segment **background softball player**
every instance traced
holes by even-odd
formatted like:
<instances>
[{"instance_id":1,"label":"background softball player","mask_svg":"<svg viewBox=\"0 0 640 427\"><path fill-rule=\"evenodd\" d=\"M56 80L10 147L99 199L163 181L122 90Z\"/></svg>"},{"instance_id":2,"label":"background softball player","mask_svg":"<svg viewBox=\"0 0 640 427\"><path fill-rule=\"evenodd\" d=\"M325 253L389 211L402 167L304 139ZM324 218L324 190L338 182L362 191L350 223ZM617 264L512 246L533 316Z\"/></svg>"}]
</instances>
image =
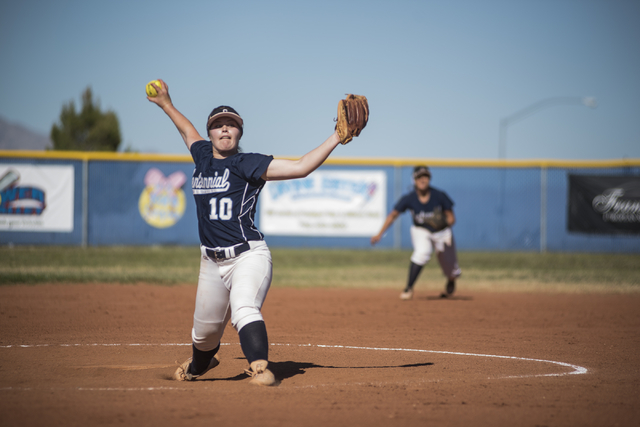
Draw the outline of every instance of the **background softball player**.
<instances>
[{"instance_id":1,"label":"background softball player","mask_svg":"<svg viewBox=\"0 0 640 427\"><path fill-rule=\"evenodd\" d=\"M261 309L272 281L272 261L270 252L254 222L257 199L266 180L281 180L305 177L321 165L339 143L347 143L367 122L360 119L361 127L340 133L340 116L334 133L319 146L296 161L276 159L267 155L239 152L239 142L243 132L243 120L233 108L226 106L216 107L207 118L208 141L201 137L191 122L176 109L172 103L166 83L160 80L152 84L155 91L147 89L148 100L158 105L173 121L191 154L195 164L192 185L197 211L199 236L201 244L201 261L192 332L192 356L179 366L174 375L176 380L191 382L219 364L220 341L228 320L238 332L242 350L250 366L246 372L252 377L251 383L268 386L277 385L277 381L268 367L268 337Z\"/></svg>"},{"instance_id":2,"label":"background softball player","mask_svg":"<svg viewBox=\"0 0 640 427\"><path fill-rule=\"evenodd\" d=\"M413 287L424 265L428 263L435 250L443 273L447 278L445 290L440 297L447 297L453 294L455 290L455 280L461 273L458 263L453 235L451 227L455 222L455 216L453 212L453 202L446 193L430 186L431 172L427 166L416 166L413 173L414 191L402 196L386 219L379 233L371 238L371 245L378 243L386 231L393 223L400 214L407 210L411 212L413 224L410 230L413 248L407 283L406 287L399 297L405 300L413 298Z\"/></svg>"}]
</instances>

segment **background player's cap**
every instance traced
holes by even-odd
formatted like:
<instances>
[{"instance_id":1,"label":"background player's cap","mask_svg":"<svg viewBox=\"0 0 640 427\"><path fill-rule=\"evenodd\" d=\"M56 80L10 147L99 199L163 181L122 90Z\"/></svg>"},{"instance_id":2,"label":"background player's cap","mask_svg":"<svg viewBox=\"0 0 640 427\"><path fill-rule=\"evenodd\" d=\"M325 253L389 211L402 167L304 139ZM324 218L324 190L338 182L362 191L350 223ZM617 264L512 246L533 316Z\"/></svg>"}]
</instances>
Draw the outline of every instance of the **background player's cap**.
<instances>
[{"instance_id":1,"label":"background player's cap","mask_svg":"<svg viewBox=\"0 0 640 427\"><path fill-rule=\"evenodd\" d=\"M239 125L241 132L243 129L243 121L239 114L238 114L236 110L231 107L227 106L219 106L212 110L212 111L209 115L207 122L207 131L208 131L213 121L219 118L224 117L229 117L235 120Z\"/></svg>"},{"instance_id":2,"label":"background player's cap","mask_svg":"<svg viewBox=\"0 0 640 427\"><path fill-rule=\"evenodd\" d=\"M415 166L413 174L413 178L416 179L422 176L427 176L431 178L431 173L428 167L426 166Z\"/></svg>"}]
</instances>

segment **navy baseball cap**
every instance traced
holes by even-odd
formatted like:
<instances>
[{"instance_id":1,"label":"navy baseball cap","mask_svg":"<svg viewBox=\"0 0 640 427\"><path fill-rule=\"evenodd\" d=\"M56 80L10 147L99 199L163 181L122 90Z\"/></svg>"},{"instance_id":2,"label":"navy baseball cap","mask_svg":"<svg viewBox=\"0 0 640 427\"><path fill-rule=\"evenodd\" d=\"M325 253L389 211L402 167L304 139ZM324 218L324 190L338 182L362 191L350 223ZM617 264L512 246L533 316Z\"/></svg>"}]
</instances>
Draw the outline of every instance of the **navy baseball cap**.
<instances>
[{"instance_id":1,"label":"navy baseball cap","mask_svg":"<svg viewBox=\"0 0 640 427\"><path fill-rule=\"evenodd\" d=\"M239 125L241 132L243 131L243 120L237 112L236 110L231 107L227 106L221 106L214 108L208 117L207 124L207 131L208 131L213 121L219 118L223 117L227 117L231 118L236 121Z\"/></svg>"},{"instance_id":2,"label":"navy baseball cap","mask_svg":"<svg viewBox=\"0 0 640 427\"><path fill-rule=\"evenodd\" d=\"M431 173L428 167L426 166L415 166L413 174L413 178L416 179L422 176L427 176L431 179Z\"/></svg>"}]
</instances>

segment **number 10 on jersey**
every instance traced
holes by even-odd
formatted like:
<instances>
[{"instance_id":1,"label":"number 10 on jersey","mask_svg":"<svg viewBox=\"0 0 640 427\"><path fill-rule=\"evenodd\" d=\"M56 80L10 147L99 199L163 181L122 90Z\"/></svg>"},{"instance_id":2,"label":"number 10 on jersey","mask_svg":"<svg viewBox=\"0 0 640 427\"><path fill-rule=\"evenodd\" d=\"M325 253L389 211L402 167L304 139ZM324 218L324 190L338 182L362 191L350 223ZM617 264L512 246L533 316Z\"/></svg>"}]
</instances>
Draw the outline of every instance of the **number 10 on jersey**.
<instances>
[{"instance_id":1,"label":"number 10 on jersey","mask_svg":"<svg viewBox=\"0 0 640 427\"><path fill-rule=\"evenodd\" d=\"M220 199L218 207L218 198L211 198L209 203L211 207L210 218L212 220L227 220L231 219L232 215L232 206L233 204L231 198L224 198Z\"/></svg>"}]
</instances>

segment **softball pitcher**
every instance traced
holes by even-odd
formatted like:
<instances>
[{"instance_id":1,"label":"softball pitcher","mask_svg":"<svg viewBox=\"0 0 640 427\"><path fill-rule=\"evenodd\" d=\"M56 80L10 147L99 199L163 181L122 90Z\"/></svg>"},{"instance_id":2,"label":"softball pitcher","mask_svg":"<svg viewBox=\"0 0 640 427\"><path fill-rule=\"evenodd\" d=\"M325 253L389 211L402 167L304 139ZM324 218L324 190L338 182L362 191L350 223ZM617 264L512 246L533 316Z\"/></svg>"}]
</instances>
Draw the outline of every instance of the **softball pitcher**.
<instances>
[{"instance_id":1,"label":"softball pitcher","mask_svg":"<svg viewBox=\"0 0 640 427\"><path fill-rule=\"evenodd\" d=\"M410 230L413 248L406 287L399 297L404 300L412 299L414 285L424 265L428 263L435 250L443 273L447 278L445 290L440 297L450 297L455 291L455 281L462 274L458 265L456 249L451 227L455 222L455 216L453 212L453 202L446 193L430 186L431 172L427 166L416 166L413 173L414 185L415 190L402 196L386 219L379 233L371 238L371 244L375 245L379 242L386 231L398 217L402 213L407 210L411 212L413 224Z\"/></svg>"},{"instance_id":2,"label":"softball pitcher","mask_svg":"<svg viewBox=\"0 0 640 427\"><path fill-rule=\"evenodd\" d=\"M305 177L320 166L340 143L345 143L345 134L341 135L338 122L335 132L319 146L297 160L274 159L273 156L241 152L238 146L243 133L243 119L233 108L226 106L216 107L207 118L208 141L201 137L191 122L173 106L165 81L152 84L158 94L147 98L165 112L177 128L191 154L195 164L192 185L197 211L199 237L201 244L201 260L192 331L192 356L179 366L174 375L175 380L191 382L220 364L218 353L223 332L229 319L238 333L242 350L249 364L248 374L253 384L268 386L278 385L278 381L268 367L268 336L261 310L272 280L272 261L270 252L254 222L257 199L266 181L291 179Z\"/></svg>"}]
</instances>

